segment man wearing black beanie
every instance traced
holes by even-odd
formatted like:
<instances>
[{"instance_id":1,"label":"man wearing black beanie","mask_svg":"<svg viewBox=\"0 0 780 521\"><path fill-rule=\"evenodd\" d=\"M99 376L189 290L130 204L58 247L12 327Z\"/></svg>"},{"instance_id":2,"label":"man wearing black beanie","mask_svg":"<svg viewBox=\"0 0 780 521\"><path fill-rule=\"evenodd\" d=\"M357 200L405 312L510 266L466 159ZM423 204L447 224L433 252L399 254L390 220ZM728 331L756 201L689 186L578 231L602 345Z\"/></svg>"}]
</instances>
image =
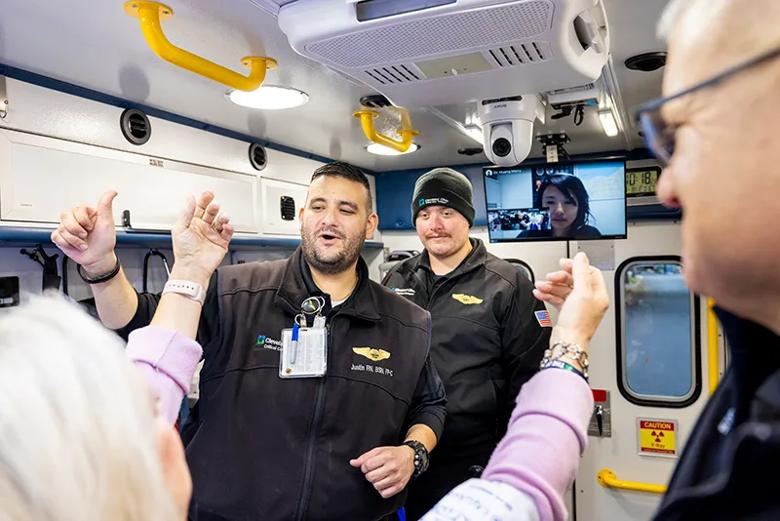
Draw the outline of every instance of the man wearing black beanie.
<instances>
[{"instance_id":1,"label":"man wearing black beanie","mask_svg":"<svg viewBox=\"0 0 780 521\"><path fill-rule=\"evenodd\" d=\"M428 470L412 481L406 505L407 519L414 520L420 518L453 488L485 466L492 452L504 433L520 387L535 373L549 343L550 325L544 304L532 296L532 283L511 264L489 253L481 240L468 237L475 215L472 199L472 185L466 176L450 168L436 168L422 175L415 184L411 210L417 233L425 248L423 253L396 265L385 277L383 284L430 311L433 323L430 355L446 388L448 417L436 450L431 456Z\"/></svg>"}]
</instances>

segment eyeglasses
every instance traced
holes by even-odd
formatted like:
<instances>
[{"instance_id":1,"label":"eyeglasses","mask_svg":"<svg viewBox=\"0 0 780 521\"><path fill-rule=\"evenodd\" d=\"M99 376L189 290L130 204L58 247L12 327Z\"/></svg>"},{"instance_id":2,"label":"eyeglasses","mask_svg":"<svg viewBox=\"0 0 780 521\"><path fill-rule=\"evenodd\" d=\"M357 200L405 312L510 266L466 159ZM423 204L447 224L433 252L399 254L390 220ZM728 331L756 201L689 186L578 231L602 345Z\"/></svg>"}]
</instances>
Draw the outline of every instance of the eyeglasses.
<instances>
[{"instance_id":1,"label":"eyeglasses","mask_svg":"<svg viewBox=\"0 0 780 521\"><path fill-rule=\"evenodd\" d=\"M661 115L661 107L668 102L705 88L713 86L738 73L769 61L780 55L780 46L772 50L729 68L713 77L700 83L694 85L672 95L653 100L639 107L636 112L635 117L641 128L648 148L651 152L664 166L668 164L674 152L675 144L675 135L677 127L666 122Z\"/></svg>"}]
</instances>

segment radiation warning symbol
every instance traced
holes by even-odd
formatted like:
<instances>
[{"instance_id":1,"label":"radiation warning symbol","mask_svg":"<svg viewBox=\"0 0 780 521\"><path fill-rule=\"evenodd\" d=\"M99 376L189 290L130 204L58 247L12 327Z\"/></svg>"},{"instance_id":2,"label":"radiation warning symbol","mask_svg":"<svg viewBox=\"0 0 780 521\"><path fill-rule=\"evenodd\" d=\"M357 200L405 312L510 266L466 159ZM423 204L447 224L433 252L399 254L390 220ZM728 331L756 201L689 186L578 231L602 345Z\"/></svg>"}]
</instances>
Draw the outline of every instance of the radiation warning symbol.
<instances>
[{"instance_id":1,"label":"radiation warning symbol","mask_svg":"<svg viewBox=\"0 0 780 521\"><path fill-rule=\"evenodd\" d=\"M672 420L638 418L639 455L670 457L676 457L677 453L676 448L677 421Z\"/></svg>"}]
</instances>

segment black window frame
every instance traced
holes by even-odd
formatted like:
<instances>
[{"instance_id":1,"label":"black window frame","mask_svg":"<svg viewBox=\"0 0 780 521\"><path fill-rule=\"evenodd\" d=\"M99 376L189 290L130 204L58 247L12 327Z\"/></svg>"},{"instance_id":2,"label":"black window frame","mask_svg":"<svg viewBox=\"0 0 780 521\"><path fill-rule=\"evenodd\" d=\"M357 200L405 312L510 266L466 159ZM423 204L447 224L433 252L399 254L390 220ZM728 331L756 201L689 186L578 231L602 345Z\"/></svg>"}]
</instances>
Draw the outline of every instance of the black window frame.
<instances>
[{"instance_id":1,"label":"black window frame","mask_svg":"<svg viewBox=\"0 0 780 521\"><path fill-rule=\"evenodd\" d=\"M701 322L700 297L693 292L693 351L694 356L693 365L693 391L689 397L681 401L667 400L657 400L637 397L634 392L628 389L624 382L623 343L622 312L623 305L621 291L623 274L627 266L638 262L657 263L673 262L682 264L681 256L669 255L633 256L623 261L615 271L614 287L615 297L616 359L616 372L617 384L620 394L631 403L640 406L680 409L688 407L693 404L699 399L702 389Z\"/></svg>"}]
</instances>

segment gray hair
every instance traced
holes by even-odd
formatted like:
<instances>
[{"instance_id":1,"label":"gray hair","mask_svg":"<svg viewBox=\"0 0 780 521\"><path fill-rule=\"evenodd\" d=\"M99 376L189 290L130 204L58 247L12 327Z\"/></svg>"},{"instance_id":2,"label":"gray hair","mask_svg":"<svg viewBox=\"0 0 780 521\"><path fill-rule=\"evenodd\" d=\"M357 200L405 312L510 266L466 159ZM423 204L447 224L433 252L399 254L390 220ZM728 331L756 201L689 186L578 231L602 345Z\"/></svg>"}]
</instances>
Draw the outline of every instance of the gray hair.
<instances>
[{"instance_id":1,"label":"gray hair","mask_svg":"<svg viewBox=\"0 0 780 521\"><path fill-rule=\"evenodd\" d=\"M671 0L664 9L659 21L657 28L657 38L667 41L672 32L676 23L683 15L695 2L691 0Z\"/></svg>"},{"instance_id":2,"label":"gray hair","mask_svg":"<svg viewBox=\"0 0 780 521\"><path fill-rule=\"evenodd\" d=\"M103 521L168 521L177 517L172 498L164 484L158 448L158 427L154 414L152 395L123 353L123 342L79 309L58 297L33 297L29 303L0 314L0 506L0 519L18 521Z\"/></svg>"}]
</instances>

